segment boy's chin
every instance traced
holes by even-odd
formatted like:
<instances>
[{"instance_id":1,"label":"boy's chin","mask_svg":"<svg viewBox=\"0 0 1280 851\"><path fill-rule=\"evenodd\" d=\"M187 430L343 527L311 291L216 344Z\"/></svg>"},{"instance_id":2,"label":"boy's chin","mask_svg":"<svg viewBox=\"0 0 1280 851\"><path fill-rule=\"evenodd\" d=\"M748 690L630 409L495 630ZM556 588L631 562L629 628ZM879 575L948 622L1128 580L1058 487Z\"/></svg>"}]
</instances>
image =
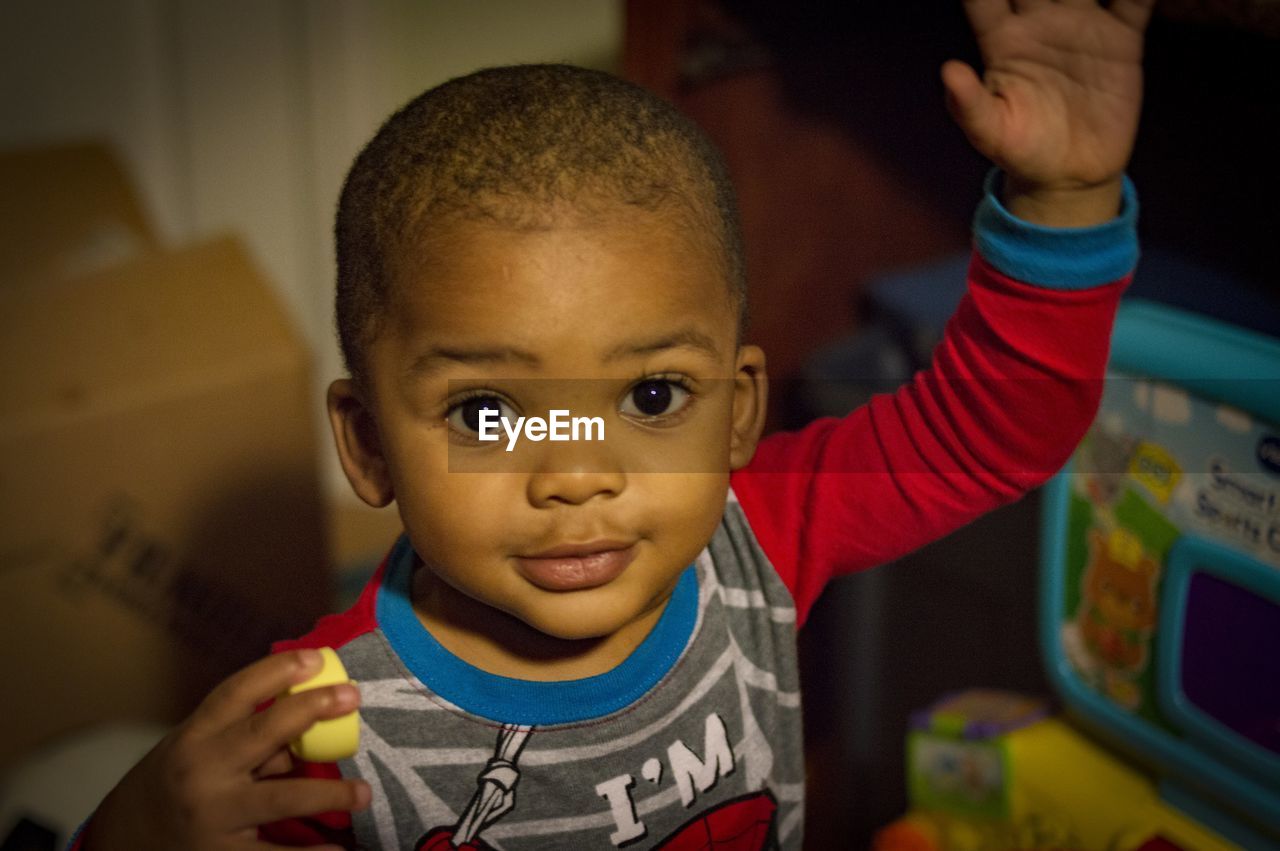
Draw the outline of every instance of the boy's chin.
<instances>
[{"instance_id":1,"label":"boy's chin","mask_svg":"<svg viewBox=\"0 0 1280 851\"><path fill-rule=\"evenodd\" d=\"M535 620L525 619L526 625L549 637L566 641L585 641L603 639L614 634L627 625L631 620L621 616L611 616L607 613L596 611L587 616L571 615L556 617L540 617Z\"/></svg>"},{"instance_id":2,"label":"boy's chin","mask_svg":"<svg viewBox=\"0 0 1280 851\"><path fill-rule=\"evenodd\" d=\"M528 626L547 636L564 641L585 641L605 639L629 627L638 626L639 621L651 621L651 609L641 606L620 604L615 601L588 600L584 597L581 601L565 601L566 605L554 607L554 611L541 610L521 619ZM649 622L637 639L643 639L653 624Z\"/></svg>"}]
</instances>

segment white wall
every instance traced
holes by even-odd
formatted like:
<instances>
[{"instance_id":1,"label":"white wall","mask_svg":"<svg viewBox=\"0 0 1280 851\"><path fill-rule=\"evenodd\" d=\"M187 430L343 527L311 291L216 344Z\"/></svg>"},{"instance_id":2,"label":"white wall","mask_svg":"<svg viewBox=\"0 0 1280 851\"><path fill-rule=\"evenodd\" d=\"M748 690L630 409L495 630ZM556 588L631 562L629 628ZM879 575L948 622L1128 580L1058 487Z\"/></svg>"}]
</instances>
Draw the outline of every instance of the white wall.
<instances>
[{"instance_id":1,"label":"white wall","mask_svg":"<svg viewBox=\"0 0 1280 851\"><path fill-rule=\"evenodd\" d=\"M317 427L322 427L322 389L341 369L331 327L332 215L340 184L354 154L393 109L432 84L485 65L527 61L566 61L613 69L620 63L623 0L227 0L8 0L0 6L0 148L86 138L107 138L123 156L161 238L172 245L228 229L240 233L272 280L315 353ZM323 459L335 496L347 493L326 441Z\"/></svg>"}]
</instances>

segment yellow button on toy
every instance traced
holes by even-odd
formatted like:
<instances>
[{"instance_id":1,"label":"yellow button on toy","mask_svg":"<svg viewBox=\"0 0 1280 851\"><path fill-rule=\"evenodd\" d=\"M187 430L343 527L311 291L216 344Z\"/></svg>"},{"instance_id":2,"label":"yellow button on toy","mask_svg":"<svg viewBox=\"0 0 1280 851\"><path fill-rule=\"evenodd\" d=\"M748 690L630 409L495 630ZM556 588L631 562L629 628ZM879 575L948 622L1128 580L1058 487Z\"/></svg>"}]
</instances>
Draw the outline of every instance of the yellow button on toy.
<instances>
[{"instance_id":1,"label":"yellow button on toy","mask_svg":"<svg viewBox=\"0 0 1280 851\"><path fill-rule=\"evenodd\" d=\"M356 710L340 717L316 722L300 736L292 741L289 746L292 753L302 760L314 762L332 762L352 756L357 752L359 735L359 716ZM295 694L309 689L351 682L339 657L331 647L318 648L324 661L321 670L311 678L286 690L282 696Z\"/></svg>"}]
</instances>

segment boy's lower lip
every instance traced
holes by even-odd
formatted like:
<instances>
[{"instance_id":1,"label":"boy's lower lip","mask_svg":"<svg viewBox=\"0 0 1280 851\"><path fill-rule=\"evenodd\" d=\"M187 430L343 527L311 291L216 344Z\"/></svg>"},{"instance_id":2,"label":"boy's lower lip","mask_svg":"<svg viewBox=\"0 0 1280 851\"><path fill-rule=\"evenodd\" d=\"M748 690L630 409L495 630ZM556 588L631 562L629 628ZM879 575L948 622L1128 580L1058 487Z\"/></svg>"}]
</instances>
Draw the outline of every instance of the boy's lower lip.
<instances>
[{"instance_id":1,"label":"boy's lower lip","mask_svg":"<svg viewBox=\"0 0 1280 851\"><path fill-rule=\"evenodd\" d=\"M528 581L542 589L552 591L565 591L584 590L607 584L622 574L636 557L636 544L622 548L603 550L580 555L537 557L516 557L519 573Z\"/></svg>"}]
</instances>

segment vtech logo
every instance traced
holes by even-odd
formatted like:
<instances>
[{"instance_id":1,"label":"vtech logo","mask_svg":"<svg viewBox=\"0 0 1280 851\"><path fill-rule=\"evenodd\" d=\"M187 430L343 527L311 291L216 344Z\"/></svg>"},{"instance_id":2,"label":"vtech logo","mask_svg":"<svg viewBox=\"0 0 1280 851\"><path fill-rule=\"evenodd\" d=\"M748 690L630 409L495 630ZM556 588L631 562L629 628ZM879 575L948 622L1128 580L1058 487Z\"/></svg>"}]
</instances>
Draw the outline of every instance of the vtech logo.
<instances>
[{"instance_id":1,"label":"vtech logo","mask_svg":"<svg viewBox=\"0 0 1280 851\"><path fill-rule=\"evenodd\" d=\"M1265 435L1259 441L1257 448L1257 458L1262 467L1274 475L1280 475L1280 437L1272 435Z\"/></svg>"}]
</instances>

